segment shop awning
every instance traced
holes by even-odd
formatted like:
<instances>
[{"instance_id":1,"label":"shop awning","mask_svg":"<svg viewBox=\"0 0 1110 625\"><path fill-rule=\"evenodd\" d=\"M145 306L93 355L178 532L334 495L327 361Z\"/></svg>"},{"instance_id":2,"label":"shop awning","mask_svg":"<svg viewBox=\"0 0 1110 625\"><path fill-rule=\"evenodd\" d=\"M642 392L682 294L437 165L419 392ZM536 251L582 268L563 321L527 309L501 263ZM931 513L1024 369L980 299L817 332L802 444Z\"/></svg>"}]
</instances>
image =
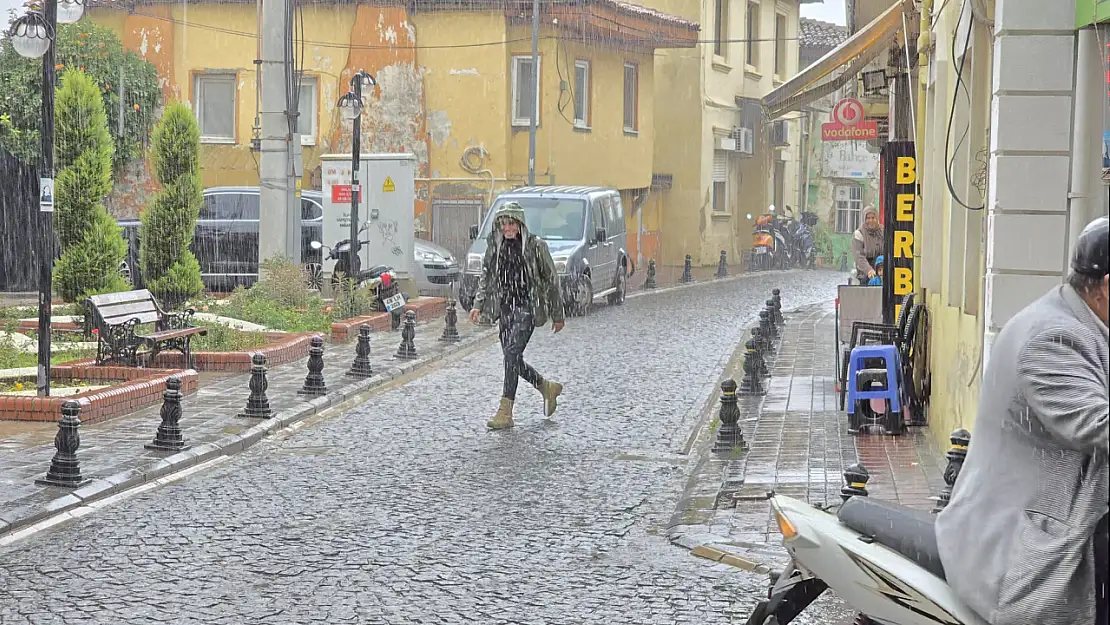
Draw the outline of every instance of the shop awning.
<instances>
[{"instance_id":1,"label":"shop awning","mask_svg":"<svg viewBox=\"0 0 1110 625\"><path fill-rule=\"evenodd\" d=\"M774 118L791 111L796 110L809 103L836 91L861 71L875 58L888 50L889 45L903 25L903 15L912 11L912 0L899 0L869 24L854 34L837 47L762 98L761 103L768 118ZM831 74L842 69L840 73L832 79L827 79Z\"/></svg>"}]
</instances>

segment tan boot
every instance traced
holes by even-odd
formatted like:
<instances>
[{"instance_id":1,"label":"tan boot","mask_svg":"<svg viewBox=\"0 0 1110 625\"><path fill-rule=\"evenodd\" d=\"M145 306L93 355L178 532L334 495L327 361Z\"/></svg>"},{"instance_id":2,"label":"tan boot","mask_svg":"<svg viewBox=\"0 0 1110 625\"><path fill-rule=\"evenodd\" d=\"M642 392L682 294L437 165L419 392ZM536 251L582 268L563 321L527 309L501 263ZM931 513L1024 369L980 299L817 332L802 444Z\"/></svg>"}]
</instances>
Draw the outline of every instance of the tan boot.
<instances>
[{"instance_id":1,"label":"tan boot","mask_svg":"<svg viewBox=\"0 0 1110 625\"><path fill-rule=\"evenodd\" d=\"M510 428L514 425L513 420L513 400L502 396L499 408L495 415L487 424L490 429L498 430Z\"/></svg>"},{"instance_id":2,"label":"tan boot","mask_svg":"<svg viewBox=\"0 0 1110 625\"><path fill-rule=\"evenodd\" d=\"M542 395L544 400L544 416L549 418L553 415L557 408L557 399L563 389L563 384L545 379L539 384L536 387Z\"/></svg>"}]
</instances>

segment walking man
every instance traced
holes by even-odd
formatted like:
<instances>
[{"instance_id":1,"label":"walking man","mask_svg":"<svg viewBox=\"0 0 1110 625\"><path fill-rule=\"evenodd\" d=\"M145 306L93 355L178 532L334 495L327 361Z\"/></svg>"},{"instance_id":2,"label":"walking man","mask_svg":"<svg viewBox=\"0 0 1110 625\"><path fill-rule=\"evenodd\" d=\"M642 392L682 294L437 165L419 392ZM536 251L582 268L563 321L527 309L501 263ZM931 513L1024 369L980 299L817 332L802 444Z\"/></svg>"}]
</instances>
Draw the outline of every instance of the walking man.
<instances>
[{"instance_id":1,"label":"walking man","mask_svg":"<svg viewBox=\"0 0 1110 625\"><path fill-rule=\"evenodd\" d=\"M499 322L499 334L504 356L505 376L500 406L488 425L493 430L513 427L513 407L520 377L542 393L544 401L544 415L549 418L555 411L562 384L544 378L524 361L523 353L536 327L542 327L551 319L555 334L564 327L564 314L557 273L546 243L527 231L524 211L518 203L510 201L497 210L483 259L482 272L469 316L473 323L478 323L480 313L484 312Z\"/></svg>"}]
</instances>

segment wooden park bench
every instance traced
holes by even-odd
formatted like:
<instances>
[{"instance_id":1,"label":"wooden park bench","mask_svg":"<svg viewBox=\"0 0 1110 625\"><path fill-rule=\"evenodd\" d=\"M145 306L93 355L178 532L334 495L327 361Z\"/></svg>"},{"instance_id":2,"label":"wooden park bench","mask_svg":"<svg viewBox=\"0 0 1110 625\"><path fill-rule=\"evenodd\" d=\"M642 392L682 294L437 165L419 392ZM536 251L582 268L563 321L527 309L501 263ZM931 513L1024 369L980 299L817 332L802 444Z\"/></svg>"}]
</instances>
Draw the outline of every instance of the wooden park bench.
<instances>
[{"instance_id":1,"label":"wooden park bench","mask_svg":"<svg viewBox=\"0 0 1110 625\"><path fill-rule=\"evenodd\" d=\"M100 365L112 362L139 366L139 350L145 348L149 351L148 363L153 363L159 353L165 350L178 351L185 355L186 366L192 367L190 342L194 335L207 335L207 329L195 326L190 322L196 310L188 309L180 313L168 313L163 310L149 291L144 289L132 291L93 296L85 300L86 317L90 330L96 330L98 344L96 363ZM145 332L138 327L153 324L153 331Z\"/></svg>"}]
</instances>

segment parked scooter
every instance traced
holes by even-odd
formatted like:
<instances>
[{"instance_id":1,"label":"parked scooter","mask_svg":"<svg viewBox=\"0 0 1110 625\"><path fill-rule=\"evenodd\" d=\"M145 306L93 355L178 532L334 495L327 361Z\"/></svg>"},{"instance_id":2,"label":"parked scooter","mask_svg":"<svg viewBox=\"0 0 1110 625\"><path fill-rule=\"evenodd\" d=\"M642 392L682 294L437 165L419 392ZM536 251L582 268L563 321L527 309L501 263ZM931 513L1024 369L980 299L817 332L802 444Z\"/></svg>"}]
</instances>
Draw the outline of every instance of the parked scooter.
<instances>
[{"instance_id":1,"label":"parked scooter","mask_svg":"<svg viewBox=\"0 0 1110 625\"><path fill-rule=\"evenodd\" d=\"M792 226L790 237L792 252L791 256L799 267L809 269L815 269L816 251L812 228L817 224L818 217L815 213L803 211L800 220L792 221Z\"/></svg>"},{"instance_id":2,"label":"parked scooter","mask_svg":"<svg viewBox=\"0 0 1110 625\"><path fill-rule=\"evenodd\" d=\"M753 231L750 266L751 270L786 269L791 265L790 247L774 214L774 206L771 205L767 214L758 216ZM751 219L750 213L747 217Z\"/></svg>"},{"instance_id":3,"label":"parked scooter","mask_svg":"<svg viewBox=\"0 0 1110 625\"><path fill-rule=\"evenodd\" d=\"M878 625L988 625L959 599L945 581L934 532L935 515L864 496L850 496L835 515L793 498L771 494L771 507L791 559L789 565L781 572L772 573L768 600L758 603L746 625L788 625L826 590L830 589L861 616L854 622Z\"/></svg>"},{"instance_id":4,"label":"parked scooter","mask_svg":"<svg viewBox=\"0 0 1110 625\"><path fill-rule=\"evenodd\" d=\"M333 248L323 245L318 241L311 241L310 246L315 250L328 249L326 258L336 260L331 279L333 291L342 287L342 281L348 279L354 282L356 288L366 287L373 290L375 297L375 307L379 310L389 311L391 318L391 328L395 330L400 326L403 310L407 302L405 295L400 291L393 268L386 265L377 265L365 270L360 269L361 261L358 256L352 254L350 239L340 240ZM367 245L369 241L360 241L360 246Z\"/></svg>"}]
</instances>

